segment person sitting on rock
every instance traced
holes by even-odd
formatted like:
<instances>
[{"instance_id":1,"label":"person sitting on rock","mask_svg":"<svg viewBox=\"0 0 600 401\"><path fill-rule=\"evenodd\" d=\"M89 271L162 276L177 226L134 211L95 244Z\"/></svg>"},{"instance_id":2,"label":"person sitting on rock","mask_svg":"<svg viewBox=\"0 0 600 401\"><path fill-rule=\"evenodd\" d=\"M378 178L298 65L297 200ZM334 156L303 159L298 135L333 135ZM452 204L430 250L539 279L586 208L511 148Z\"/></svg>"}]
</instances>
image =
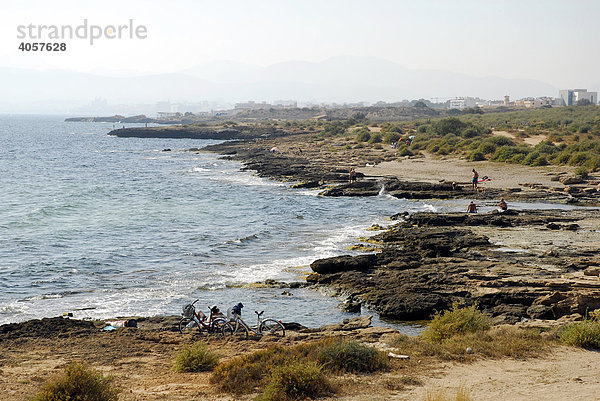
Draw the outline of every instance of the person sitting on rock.
<instances>
[{"instance_id":1,"label":"person sitting on rock","mask_svg":"<svg viewBox=\"0 0 600 401\"><path fill-rule=\"evenodd\" d=\"M502 198L499 204L498 205L498 210L499 212L503 212L507 210L508 208L507 204L503 198Z\"/></svg>"},{"instance_id":2,"label":"person sitting on rock","mask_svg":"<svg viewBox=\"0 0 600 401\"><path fill-rule=\"evenodd\" d=\"M477 208L476 204L472 201L471 201L467 208L467 213L477 213Z\"/></svg>"}]
</instances>

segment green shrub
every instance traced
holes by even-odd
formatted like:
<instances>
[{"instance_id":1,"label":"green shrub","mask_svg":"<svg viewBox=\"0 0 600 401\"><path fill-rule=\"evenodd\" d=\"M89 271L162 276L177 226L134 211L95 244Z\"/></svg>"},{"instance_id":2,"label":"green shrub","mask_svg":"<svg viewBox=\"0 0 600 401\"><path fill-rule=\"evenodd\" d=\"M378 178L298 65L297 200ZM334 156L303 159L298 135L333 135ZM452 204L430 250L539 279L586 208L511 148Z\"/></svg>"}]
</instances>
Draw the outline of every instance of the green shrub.
<instances>
[{"instance_id":1,"label":"green shrub","mask_svg":"<svg viewBox=\"0 0 600 401\"><path fill-rule=\"evenodd\" d=\"M355 341L349 341L345 342L339 342L323 348L318 354L317 361L325 366L325 368L333 371L357 373L368 372L366 373L382 370L387 370L389 367L389 362L387 357L384 353Z\"/></svg>"},{"instance_id":2,"label":"green shrub","mask_svg":"<svg viewBox=\"0 0 600 401\"><path fill-rule=\"evenodd\" d=\"M520 164L522 163L526 155L524 154L515 154L515 155L508 159L508 161L509 163Z\"/></svg>"},{"instance_id":3,"label":"green shrub","mask_svg":"<svg viewBox=\"0 0 600 401\"><path fill-rule=\"evenodd\" d=\"M210 379L211 383L216 383L220 390L238 394L252 392L255 388L265 384L264 382L273 367L288 364L291 358L290 356L291 350L286 351L285 349L279 346L275 346L236 358L230 361L221 364L216 367Z\"/></svg>"},{"instance_id":4,"label":"green shrub","mask_svg":"<svg viewBox=\"0 0 600 401\"><path fill-rule=\"evenodd\" d=\"M580 347L600 349L600 321L593 319L595 320L586 320L579 322L574 322L567 325L562 328L559 335L560 340L566 344Z\"/></svg>"},{"instance_id":5,"label":"green shrub","mask_svg":"<svg viewBox=\"0 0 600 401\"><path fill-rule=\"evenodd\" d=\"M391 144L399 142L398 141L402 136L400 133L394 132L387 132L384 136L383 138L383 142L387 144Z\"/></svg>"},{"instance_id":6,"label":"green shrub","mask_svg":"<svg viewBox=\"0 0 600 401\"><path fill-rule=\"evenodd\" d=\"M437 312L428 327L423 333L423 337L428 340L434 342L440 342L450 338L455 335L460 334L483 331L489 329L490 325L490 318L478 310L475 305L467 307L459 307L458 304L454 304L452 309L441 312Z\"/></svg>"},{"instance_id":7,"label":"green shrub","mask_svg":"<svg viewBox=\"0 0 600 401\"><path fill-rule=\"evenodd\" d=\"M117 401L120 390L113 387L112 382L112 378L103 376L102 374L89 368L84 364L72 363L66 367L64 375L54 380L47 382L42 389L32 400L35 401L68 401L72 400L85 401Z\"/></svg>"},{"instance_id":8,"label":"green shrub","mask_svg":"<svg viewBox=\"0 0 600 401\"><path fill-rule=\"evenodd\" d=\"M370 131L366 128L363 127L363 128L358 129L356 132L356 140L359 142L366 142L370 140L371 139L371 135Z\"/></svg>"},{"instance_id":9,"label":"green shrub","mask_svg":"<svg viewBox=\"0 0 600 401\"><path fill-rule=\"evenodd\" d=\"M531 166L545 166L549 164L545 155L539 155L531 164Z\"/></svg>"},{"instance_id":10,"label":"green shrub","mask_svg":"<svg viewBox=\"0 0 600 401\"><path fill-rule=\"evenodd\" d=\"M496 145L487 141L485 141L481 143L477 150L482 153L485 154L493 154L496 150Z\"/></svg>"},{"instance_id":11,"label":"green shrub","mask_svg":"<svg viewBox=\"0 0 600 401\"><path fill-rule=\"evenodd\" d=\"M478 130L473 127L470 127L463 129L461 133L461 136L465 138L473 138L478 136L479 134Z\"/></svg>"},{"instance_id":12,"label":"green shrub","mask_svg":"<svg viewBox=\"0 0 600 401\"><path fill-rule=\"evenodd\" d=\"M382 138L381 134L377 133L373 133L368 141L370 143L378 143L382 142Z\"/></svg>"},{"instance_id":13,"label":"green shrub","mask_svg":"<svg viewBox=\"0 0 600 401\"><path fill-rule=\"evenodd\" d=\"M177 355L175 359L174 369L178 372L197 372L213 370L218 363L219 357L217 354L207 348L206 344L199 342L194 344L185 346Z\"/></svg>"},{"instance_id":14,"label":"green shrub","mask_svg":"<svg viewBox=\"0 0 600 401\"><path fill-rule=\"evenodd\" d=\"M469 160L472 161L479 161L486 160L485 155L481 152L477 151L470 153Z\"/></svg>"},{"instance_id":15,"label":"green shrub","mask_svg":"<svg viewBox=\"0 0 600 401\"><path fill-rule=\"evenodd\" d=\"M589 175L589 173L586 167L582 166L579 166L575 171L576 174L581 176L583 179L587 179Z\"/></svg>"},{"instance_id":16,"label":"green shrub","mask_svg":"<svg viewBox=\"0 0 600 401\"><path fill-rule=\"evenodd\" d=\"M523 155L523 158L528 154L530 149L526 147L521 147L504 145L498 148L490 159L490 160L495 161L501 162L510 161L515 155L519 154Z\"/></svg>"},{"instance_id":17,"label":"green shrub","mask_svg":"<svg viewBox=\"0 0 600 401\"><path fill-rule=\"evenodd\" d=\"M433 129L435 133L442 136L451 133L457 135L459 135L463 129L467 127L467 124L463 122L459 119L454 117L449 117L437 121L432 124Z\"/></svg>"},{"instance_id":18,"label":"green shrub","mask_svg":"<svg viewBox=\"0 0 600 401\"><path fill-rule=\"evenodd\" d=\"M397 155L400 157L408 156L412 156L415 154L407 147L403 147L398 150Z\"/></svg>"},{"instance_id":19,"label":"green shrub","mask_svg":"<svg viewBox=\"0 0 600 401\"><path fill-rule=\"evenodd\" d=\"M266 387L264 393L256 399L263 401L278 401L299 400L309 398L314 398L332 393L332 386L324 374L321 367L313 362L298 361L275 368L272 372L269 379L269 383Z\"/></svg>"}]
</instances>

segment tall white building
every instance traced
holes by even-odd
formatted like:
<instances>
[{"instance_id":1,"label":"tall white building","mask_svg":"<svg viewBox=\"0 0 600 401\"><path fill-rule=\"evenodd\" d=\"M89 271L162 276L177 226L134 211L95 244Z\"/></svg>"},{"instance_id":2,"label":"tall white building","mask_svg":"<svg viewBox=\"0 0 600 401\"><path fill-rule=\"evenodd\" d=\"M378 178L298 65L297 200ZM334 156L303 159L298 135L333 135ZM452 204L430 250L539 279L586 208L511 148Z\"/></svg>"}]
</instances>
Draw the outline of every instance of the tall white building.
<instances>
[{"instance_id":1,"label":"tall white building","mask_svg":"<svg viewBox=\"0 0 600 401\"><path fill-rule=\"evenodd\" d=\"M595 105L598 101L598 97L597 92L588 92L587 89L569 89L565 90L559 90L559 97L561 100L563 105L566 106L576 105L578 101L584 99L588 100Z\"/></svg>"}]
</instances>

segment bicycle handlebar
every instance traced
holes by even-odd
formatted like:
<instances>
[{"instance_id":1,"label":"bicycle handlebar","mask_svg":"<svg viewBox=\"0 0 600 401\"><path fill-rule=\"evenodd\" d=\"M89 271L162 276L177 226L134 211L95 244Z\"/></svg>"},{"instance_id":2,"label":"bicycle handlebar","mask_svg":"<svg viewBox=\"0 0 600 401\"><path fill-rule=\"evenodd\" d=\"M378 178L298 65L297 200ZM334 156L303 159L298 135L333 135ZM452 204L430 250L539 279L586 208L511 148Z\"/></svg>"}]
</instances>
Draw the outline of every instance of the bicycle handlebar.
<instances>
[{"instance_id":1,"label":"bicycle handlebar","mask_svg":"<svg viewBox=\"0 0 600 401\"><path fill-rule=\"evenodd\" d=\"M262 312L255 311L256 314L260 317L264 312L265 311L260 311Z\"/></svg>"}]
</instances>

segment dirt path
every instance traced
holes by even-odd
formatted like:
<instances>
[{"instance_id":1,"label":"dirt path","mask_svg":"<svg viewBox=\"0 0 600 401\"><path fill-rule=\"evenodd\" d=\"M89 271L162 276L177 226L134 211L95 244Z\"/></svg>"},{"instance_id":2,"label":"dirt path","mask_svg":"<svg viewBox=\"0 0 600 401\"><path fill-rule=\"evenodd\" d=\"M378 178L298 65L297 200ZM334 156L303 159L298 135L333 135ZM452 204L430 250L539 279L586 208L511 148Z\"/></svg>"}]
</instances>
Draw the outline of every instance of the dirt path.
<instances>
[{"instance_id":1,"label":"dirt path","mask_svg":"<svg viewBox=\"0 0 600 401\"><path fill-rule=\"evenodd\" d=\"M422 400L429 389L436 388L448 388L447 394L455 394L457 387L461 384L468 389L473 399L490 401L497 400L525 401L548 400L559 400L580 401L600 400L600 353L565 347L561 347L547 358L522 361L507 360L491 361L480 361L470 364L448 364L441 368L438 376L425 379L423 386L410 390L403 394L389 398L391 400Z\"/></svg>"}]
</instances>

